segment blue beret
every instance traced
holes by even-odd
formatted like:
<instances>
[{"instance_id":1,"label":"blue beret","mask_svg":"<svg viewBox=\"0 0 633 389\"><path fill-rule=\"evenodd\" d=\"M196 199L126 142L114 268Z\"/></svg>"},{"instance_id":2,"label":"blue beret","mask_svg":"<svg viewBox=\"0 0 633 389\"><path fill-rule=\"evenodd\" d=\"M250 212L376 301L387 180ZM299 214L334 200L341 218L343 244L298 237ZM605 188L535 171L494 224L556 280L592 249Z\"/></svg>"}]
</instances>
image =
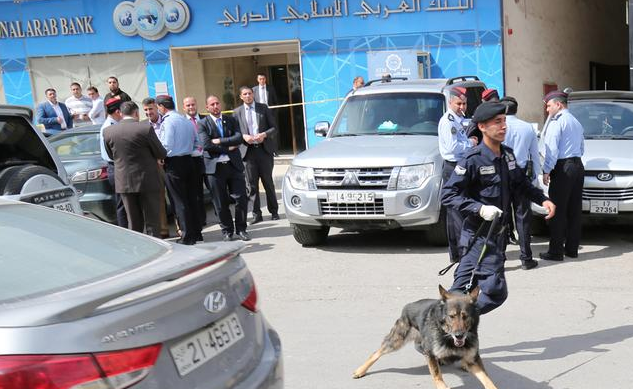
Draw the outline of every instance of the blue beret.
<instances>
[{"instance_id":1,"label":"blue beret","mask_svg":"<svg viewBox=\"0 0 633 389\"><path fill-rule=\"evenodd\" d=\"M472 120L477 123L484 122L493 118L497 115L501 114L505 114L506 110L506 105L500 102L484 102L478 106L473 115Z\"/></svg>"}]
</instances>

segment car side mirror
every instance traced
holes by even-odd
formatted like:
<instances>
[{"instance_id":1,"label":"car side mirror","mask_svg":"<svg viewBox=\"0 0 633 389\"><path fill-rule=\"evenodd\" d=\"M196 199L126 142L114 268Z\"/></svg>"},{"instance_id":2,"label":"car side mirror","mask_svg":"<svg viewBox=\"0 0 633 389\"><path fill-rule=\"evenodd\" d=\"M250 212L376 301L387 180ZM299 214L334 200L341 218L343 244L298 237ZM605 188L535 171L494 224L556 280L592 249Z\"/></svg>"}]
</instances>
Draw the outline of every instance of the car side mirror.
<instances>
[{"instance_id":1,"label":"car side mirror","mask_svg":"<svg viewBox=\"0 0 633 389\"><path fill-rule=\"evenodd\" d=\"M316 136L323 137L327 136L330 127L330 123L326 121L320 121L315 124L314 131Z\"/></svg>"}]
</instances>

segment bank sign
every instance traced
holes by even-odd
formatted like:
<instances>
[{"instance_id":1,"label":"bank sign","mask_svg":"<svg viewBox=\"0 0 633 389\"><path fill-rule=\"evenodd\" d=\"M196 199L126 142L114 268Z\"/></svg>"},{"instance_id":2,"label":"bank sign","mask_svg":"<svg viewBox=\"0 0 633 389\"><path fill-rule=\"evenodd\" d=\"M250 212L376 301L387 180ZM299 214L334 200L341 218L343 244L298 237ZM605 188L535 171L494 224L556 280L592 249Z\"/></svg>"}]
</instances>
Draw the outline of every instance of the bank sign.
<instances>
[{"instance_id":1,"label":"bank sign","mask_svg":"<svg viewBox=\"0 0 633 389\"><path fill-rule=\"evenodd\" d=\"M159 40L169 32L176 33L180 32L186 29L189 24L190 18L190 12L186 3L181 0L136 0L135 2L125 1L118 4L113 13L113 22L116 29L122 34L128 36L140 35L142 37L149 40Z\"/></svg>"},{"instance_id":2,"label":"bank sign","mask_svg":"<svg viewBox=\"0 0 633 389\"><path fill-rule=\"evenodd\" d=\"M92 24L93 16L77 16L75 17L68 17L33 19L25 21L18 20L10 21L0 21L0 39L8 39L55 36L62 35L94 34L94 30Z\"/></svg>"}]
</instances>

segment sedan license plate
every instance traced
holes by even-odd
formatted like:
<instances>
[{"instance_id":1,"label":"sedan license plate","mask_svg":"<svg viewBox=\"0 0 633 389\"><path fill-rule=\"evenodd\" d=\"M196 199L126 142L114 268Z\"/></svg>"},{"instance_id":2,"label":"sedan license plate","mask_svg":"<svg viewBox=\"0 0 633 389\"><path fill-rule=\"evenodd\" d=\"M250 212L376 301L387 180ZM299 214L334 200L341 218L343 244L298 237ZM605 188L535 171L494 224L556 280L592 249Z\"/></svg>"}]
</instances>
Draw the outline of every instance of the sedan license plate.
<instances>
[{"instance_id":1,"label":"sedan license plate","mask_svg":"<svg viewBox=\"0 0 633 389\"><path fill-rule=\"evenodd\" d=\"M597 214L618 214L619 209L618 208L618 200L590 200L590 213Z\"/></svg>"},{"instance_id":2,"label":"sedan license plate","mask_svg":"<svg viewBox=\"0 0 633 389\"><path fill-rule=\"evenodd\" d=\"M202 365L223 352L232 346L238 341L244 337L244 333L238 318L237 314L233 313L170 348L171 355L175 363L180 376L185 376Z\"/></svg>"},{"instance_id":3,"label":"sedan license plate","mask_svg":"<svg viewBox=\"0 0 633 389\"><path fill-rule=\"evenodd\" d=\"M328 203L374 203L375 193L371 192L364 192L342 191L338 191L336 192L327 192L327 199Z\"/></svg>"},{"instance_id":4,"label":"sedan license plate","mask_svg":"<svg viewBox=\"0 0 633 389\"><path fill-rule=\"evenodd\" d=\"M53 204L53 207L54 209L63 211L73 213L74 211L72 204L69 202L60 202L62 203L57 203Z\"/></svg>"}]
</instances>

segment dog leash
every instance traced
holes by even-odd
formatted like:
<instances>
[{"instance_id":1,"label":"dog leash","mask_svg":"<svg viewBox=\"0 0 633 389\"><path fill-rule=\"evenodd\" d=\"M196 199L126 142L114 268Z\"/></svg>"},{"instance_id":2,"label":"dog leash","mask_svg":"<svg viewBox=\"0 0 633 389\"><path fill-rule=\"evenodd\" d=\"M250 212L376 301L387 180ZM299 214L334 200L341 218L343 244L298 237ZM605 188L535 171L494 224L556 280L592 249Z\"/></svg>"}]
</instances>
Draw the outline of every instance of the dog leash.
<instances>
[{"instance_id":1,"label":"dog leash","mask_svg":"<svg viewBox=\"0 0 633 389\"><path fill-rule=\"evenodd\" d=\"M465 287L465 294L469 293L473 285L475 275L476 271L480 264L484 256L487 249L488 242L492 236L493 232L500 220L499 216L497 213L492 221L486 237L479 257L476 265L472 271L471 276L469 282ZM504 224L498 234L504 234L505 226Z\"/></svg>"},{"instance_id":2,"label":"dog leash","mask_svg":"<svg viewBox=\"0 0 633 389\"><path fill-rule=\"evenodd\" d=\"M469 252L476 241L476 239L480 236L483 231L483 228L486 223L485 221L481 221L483 222L481 223L476 231L473 239L467 247L465 253ZM461 261L461 256L459 260L455 262L451 262L447 267L443 269L438 272L438 275L441 276L445 275L453 266Z\"/></svg>"},{"instance_id":3,"label":"dog leash","mask_svg":"<svg viewBox=\"0 0 633 389\"><path fill-rule=\"evenodd\" d=\"M472 273L470 281L468 285L471 288L474 278L475 271L478 266L482 260L485 253L487 249L487 244L492 235L493 232L500 220L499 215L495 215L495 216L490 225L486 238L484 242L484 246L480 255L476 266ZM468 245L464 255L468 253L476 242L478 237L480 237L483 231L486 221L482 221L473 238L469 245ZM438 275L441 276L445 275L453 266L461 261L461 257L460 260L456 262L453 262L446 267L438 272ZM505 230L505 226L504 226L499 233L501 233Z\"/></svg>"}]
</instances>

